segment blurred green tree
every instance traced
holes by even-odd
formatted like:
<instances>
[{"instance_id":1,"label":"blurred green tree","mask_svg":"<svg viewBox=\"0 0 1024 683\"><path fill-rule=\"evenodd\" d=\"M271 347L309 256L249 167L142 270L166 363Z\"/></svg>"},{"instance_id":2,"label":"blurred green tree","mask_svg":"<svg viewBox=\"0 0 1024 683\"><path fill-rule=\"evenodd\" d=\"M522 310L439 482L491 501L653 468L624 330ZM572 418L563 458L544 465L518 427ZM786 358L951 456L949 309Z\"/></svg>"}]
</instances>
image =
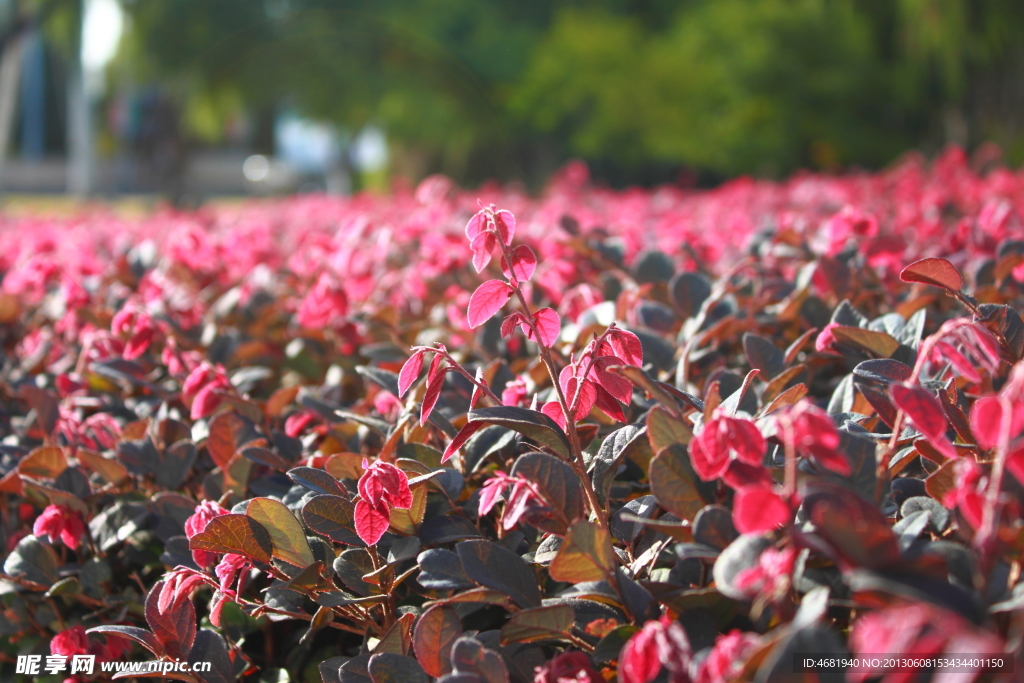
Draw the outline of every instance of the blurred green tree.
<instances>
[{"instance_id":1,"label":"blurred green tree","mask_svg":"<svg viewBox=\"0 0 1024 683\"><path fill-rule=\"evenodd\" d=\"M781 174L799 167L880 166L910 147L931 151L948 142L974 145L991 138L1007 148L1013 161L1024 159L1024 135L1018 114L1024 101L1024 4L1017 0L525 0L511 3L493 0L125 0L134 28L121 65L131 63L134 79L162 78L181 95L192 130L213 135L218 117L240 107L264 111L288 101L308 115L332 119L353 128L373 120L385 126L402 170L413 177L440 170L468 183L490 177L539 180L571 155L584 156L617 180L644 179L684 167L725 173Z\"/></svg>"}]
</instances>

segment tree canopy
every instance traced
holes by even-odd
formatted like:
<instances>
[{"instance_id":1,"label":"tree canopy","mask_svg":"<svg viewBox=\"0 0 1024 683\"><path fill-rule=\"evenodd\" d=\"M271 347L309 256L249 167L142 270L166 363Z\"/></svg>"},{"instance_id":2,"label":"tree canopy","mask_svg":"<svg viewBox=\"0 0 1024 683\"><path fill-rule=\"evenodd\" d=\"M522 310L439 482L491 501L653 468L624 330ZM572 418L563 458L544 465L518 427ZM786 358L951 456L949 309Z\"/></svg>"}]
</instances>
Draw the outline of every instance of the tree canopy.
<instances>
[{"instance_id":1,"label":"tree canopy","mask_svg":"<svg viewBox=\"0 0 1024 683\"><path fill-rule=\"evenodd\" d=\"M583 156L619 180L637 180L650 168L776 175L801 167L883 166L909 147L931 151L948 142L973 145L989 139L1002 144L1013 162L1024 157L1024 140L1017 115L1024 96L1024 7L1013 0L601 0L592 1L496 0L167 0L157 3L135 1L127 5L134 28L125 55L137 78L160 78L172 84L192 112L222 113L232 107L265 108L287 102L304 113L354 127L373 121L384 126L399 155L421 172L444 171L468 183L490 177L540 179L571 156Z\"/></svg>"}]
</instances>

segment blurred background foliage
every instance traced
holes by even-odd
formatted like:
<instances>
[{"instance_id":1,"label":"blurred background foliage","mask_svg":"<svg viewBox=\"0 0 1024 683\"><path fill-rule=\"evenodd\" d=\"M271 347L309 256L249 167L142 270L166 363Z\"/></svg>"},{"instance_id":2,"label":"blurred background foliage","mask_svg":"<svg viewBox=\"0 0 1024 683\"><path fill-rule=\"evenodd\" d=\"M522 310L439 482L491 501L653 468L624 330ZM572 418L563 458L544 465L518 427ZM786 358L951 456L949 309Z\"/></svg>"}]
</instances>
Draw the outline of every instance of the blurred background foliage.
<instances>
[{"instance_id":1,"label":"blurred background foliage","mask_svg":"<svg viewBox=\"0 0 1024 683\"><path fill-rule=\"evenodd\" d=\"M536 187L571 156L585 158L597 176L616 185L674 180L681 172L710 181L744 172L774 178L802 167L830 170L883 166L909 148L931 153L949 142L972 147L989 140L1002 146L1010 163L1024 162L1024 3L1017 0L296 0L124 0L128 29L107 78L114 83L159 81L175 95L189 136L215 145L226 120L244 111L252 120L254 147L268 146L275 113L284 104L310 117L333 121L353 131L370 122L387 131L393 172L415 179L439 170L464 183L517 177Z\"/></svg>"}]
</instances>

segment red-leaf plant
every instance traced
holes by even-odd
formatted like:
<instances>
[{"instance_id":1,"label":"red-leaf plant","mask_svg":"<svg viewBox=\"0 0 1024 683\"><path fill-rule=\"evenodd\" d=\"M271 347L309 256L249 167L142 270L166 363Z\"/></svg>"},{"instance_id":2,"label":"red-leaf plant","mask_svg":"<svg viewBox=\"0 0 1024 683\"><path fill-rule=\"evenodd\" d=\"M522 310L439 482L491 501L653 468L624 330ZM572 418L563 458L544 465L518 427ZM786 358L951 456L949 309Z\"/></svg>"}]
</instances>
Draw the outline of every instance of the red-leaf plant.
<instances>
[{"instance_id":1,"label":"red-leaf plant","mask_svg":"<svg viewBox=\"0 0 1024 683\"><path fill-rule=\"evenodd\" d=\"M984 396L975 401L971 411L971 426L977 442L974 448L991 453L992 472L986 478L974 458L961 458L961 450L955 447L946 436L949 423L941 402L919 383L922 375L932 369L934 381L959 376L975 386L985 387L979 368L993 378L999 375L1003 348L1010 347L997 327L987 327L988 318L971 298L961 292L963 277L946 259L932 258L911 264L900 274L903 281L924 283L941 288L962 303L973 316L949 320L921 343L912 373L905 383L894 383L889 390L897 411L887 452L878 461L878 481L881 486L886 467L897 450L904 423L909 420L932 446L956 464L956 484L943 501L948 507L959 507L965 518L975 528L974 543L979 552L983 576L988 576L1001 548L999 539L1000 519L1012 502L1002 495L1004 474L1008 466L1016 473L1023 446L1014 441L1024 426L1024 408L1020 398L1024 389L1024 370L1019 363L1010 374L1010 379L999 394Z\"/></svg>"},{"instance_id":2,"label":"red-leaf plant","mask_svg":"<svg viewBox=\"0 0 1024 683\"><path fill-rule=\"evenodd\" d=\"M607 526L607 512L601 505L587 472L576 422L588 415L594 406L614 419L625 421L623 406L631 401L632 384L609 370L616 366L641 366L643 362L641 343L635 335L612 324L600 335L595 337L578 356L570 356L560 370L553 351L562 325L558 314L550 308L532 309L521 285L533 277L538 259L527 245L511 246L516 221L511 212L490 206L479 210L466 225L466 236L470 240L474 266L479 273L487 266L495 249L499 250L504 280L491 279L481 284L470 297L467 318L471 328L479 327L498 311L514 296L520 307L505 317L501 327L501 336L510 337L521 326L527 339L536 342L556 398L542 405L542 412L552 418L566 433L571 453L570 464L581 481L591 511L600 527ZM495 395L480 374L473 375L449 353L442 343L431 347L417 346L400 371L398 385L400 396L404 396L421 372L426 354L434 354L427 373L425 393L422 400L420 424L425 424L437 403L448 371L460 373L474 385L471 403L474 407L484 396L496 405L503 405L501 398ZM469 424L455 439L445 454L446 461L479 425Z\"/></svg>"}]
</instances>

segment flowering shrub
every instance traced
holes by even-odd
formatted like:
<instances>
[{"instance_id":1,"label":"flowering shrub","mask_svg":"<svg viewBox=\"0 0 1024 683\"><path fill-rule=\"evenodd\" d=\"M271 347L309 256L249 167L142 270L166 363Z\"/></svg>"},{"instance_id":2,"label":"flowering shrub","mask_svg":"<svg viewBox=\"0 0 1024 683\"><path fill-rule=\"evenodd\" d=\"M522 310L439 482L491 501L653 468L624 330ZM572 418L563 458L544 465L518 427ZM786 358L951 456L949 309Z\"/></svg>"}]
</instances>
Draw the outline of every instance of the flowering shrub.
<instances>
[{"instance_id":1,"label":"flowering shrub","mask_svg":"<svg viewBox=\"0 0 1024 683\"><path fill-rule=\"evenodd\" d=\"M588 186L580 166L560 174L538 200L499 186L463 193L440 177L386 197L308 198L130 220L90 211L70 218L2 218L0 255L2 574L0 678L11 681L19 653L211 661L211 672L171 672L185 681L285 680L336 683L594 683L773 681L795 677L793 656L984 654L1013 661L1023 646L1024 462L1024 175L999 168L981 176L953 149L929 165L912 157L883 175L801 176L777 184L738 180L703 194L673 190L612 192ZM899 670L854 667L848 680L951 680L922 664ZM955 673L956 680L1015 680L990 660Z\"/></svg>"}]
</instances>

